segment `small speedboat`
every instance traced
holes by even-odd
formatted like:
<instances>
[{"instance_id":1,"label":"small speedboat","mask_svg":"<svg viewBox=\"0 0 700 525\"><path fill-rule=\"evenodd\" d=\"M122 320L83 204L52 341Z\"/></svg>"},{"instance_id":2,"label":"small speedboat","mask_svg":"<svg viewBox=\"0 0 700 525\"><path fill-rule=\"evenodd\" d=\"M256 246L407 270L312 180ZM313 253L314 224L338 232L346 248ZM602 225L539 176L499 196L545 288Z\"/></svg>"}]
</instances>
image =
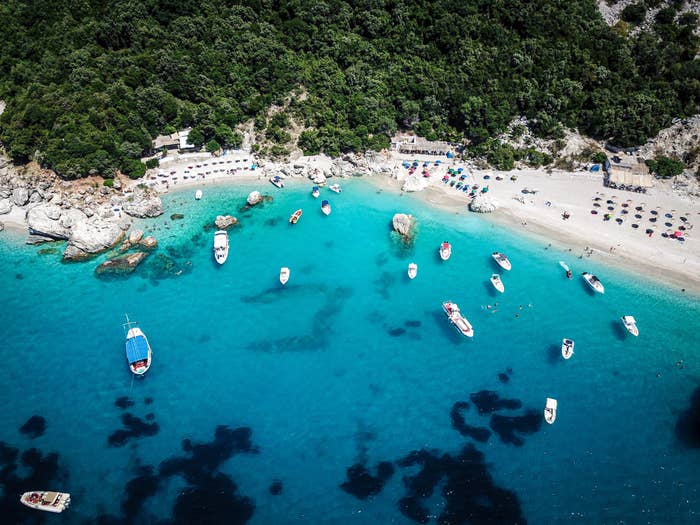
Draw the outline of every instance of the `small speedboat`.
<instances>
[{"instance_id":1,"label":"small speedboat","mask_svg":"<svg viewBox=\"0 0 700 525\"><path fill-rule=\"evenodd\" d=\"M282 285L285 285L289 279L290 275L290 269L286 267L282 267L280 271L279 279Z\"/></svg>"},{"instance_id":2,"label":"small speedboat","mask_svg":"<svg viewBox=\"0 0 700 525\"><path fill-rule=\"evenodd\" d=\"M143 376L150 368L152 356L152 351L149 343L145 335L135 322L130 322L128 316L125 317L127 321L123 326L126 333L126 340L125 347L127 360L129 367L133 374L139 376Z\"/></svg>"},{"instance_id":3,"label":"small speedboat","mask_svg":"<svg viewBox=\"0 0 700 525\"><path fill-rule=\"evenodd\" d=\"M202 190L198 189L195 194L195 199L197 200L201 200L202 196L203 195Z\"/></svg>"},{"instance_id":4,"label":"small speedboat","mask_svg":"<svg viewBox=\"0 0 700 525\"><path fill-rule=\"evenodd\" d=\"M504 292L504 285L501 279L499 274L492 274L490 280L493 285L496 289L497 290L502 293Z\"/></svg>"},{"instance_id":5,"label":"small speedboat","mask_svg":"<svg viewBox=\"0 0 700 525\"><path fill-rule=\"evenodd\" d=\"M500 252L493 252L492 255L493 258L500 267L507 271L510 271L512 266L509 260L506 255Z\"/></svg>"},{"instance_id":6,"label":"small speedboat","mask_svg":"<svg viewBox=\"0 0 700 525\"><path fill-rule=\"evenodd\" d=\"M284 183L281 177L276 175L270 178L270 182L274 185L279 188L283 188L284 187Z\"/></svg>"},{"instance_id":7,"label":"small speedboat","mask_svg":"<svg viewBox=\"0 0 700 525\"><path fill-rule=\"evenodd\" d=\"M636 322L635 318L632 316L621 316L621 320L624 326L631 335L635 336L639 336L639 331Z\"/></svg>"},{"instance_id":8,"label":"small speedboat","mask_svg":"<svg viewBox=\"0 0 700 525\"><path fill-rule=\"evenodd\" d=\"M321 207L321 211L326 215L330 215L331 211L331 206L329 202L330 201L324 200L323 199Z\"/></svg>"},{"instance_id":9,"label":"small speedboat","mask_svg":"<svg viewBox=\"0 0 700 525\"><path fill-rule=\"evenodd\" d=\"M313 186L312 191L311 193L314 198L318 198L320 194L320 190L318 186Z\"/></svg>"},{"instance_id":10,"label":"small speedboat","mask_svg":"<svg viewBox=\"0 0 700 525\"><path fill-rule=\"evenodd\" d=\"M574 352L574 341L566 338L562 340L561 352L564 359L570 359Z\"/></svg>"},{"instance_id":11,"label":"small speedboat","mask_svg":"<svg viewBox=\"0 0 700 525\"><path fill-rule=\"evenodd\" d=\"M449 259L451 255L451 244L445 241L441 245L439 250L439 254L441 258L441 259L445 261Z\"/></svg>"},{"instance_id":12,"label":"small speedboat","mask_svg":"<svg viewBox=\"0 0 700 525\"><path fill-rule=\"evenodd\" d=\"M334 192L339 194L342 190L339 184L335 183L337 184L330 185L328 189Z\"/></svg>"},{"instance_id":13,"label":"small speedboat","mask_svg":"<svg viewBox=\"0 0 700 525\"><path fill-rule=\"evenodd\" d=\"M214 239L214 255L216 262L220 265L224 264L227 259L229 248L228 233L224 230L219 230L215 232Z\"/></svg>"},{"instance_id":14,"label":"small speedboat","mask_svg":"<svg viewBox=\"0 0 700 525\"><path fill-rule=\"evenodd\" d=\"M472 325L468 321L461 313L457 304L449 301L442 303L443 309L449 320L461 334L467 337L473 337L474 333Z\"/></svg>"},{"instance_id":15,"label":"small speedboat","mask_svg":"<svg viewBox=\"0 0 700 525\"><path fill-rule=\"evenodd\" d=\"M302 209L298 209L290 216L289 221L290 224L296 224L301 216L302 214Z\"/></svg>"},{"instance_id":16,"label":"small speedboat","mask_svg":"<svg viewBox=\"0 0 700 525\"><path fill-rule=\"evenodd\" d=\"M56 513L60 513L70 505L71 499L69 493L65 493L50 491L32 491L21 494L20 502L28 507L40 510Z\"/></svg>"},{"instance_id":17,"label":"small speedboat","mask_svg":"<svg viewBox=\"0 0 700 525\"><path fill-rule=\"evenodd\" d=\"M586 272L582 273L582 277L593 290L598 293L604 294L604 287L599 279L594 275Z\"/></svg>"},{"instance_id":18,"label":"small speedboat","mask_svg":"<svg viewBox=\"0 0 700 525\"><path fill-rule=\"evenodd\" d=\"M410 279L414 279L417 275L418 267L416 263L409 263L408 268L408 276Z\"/></svg>"},{"instance_id":19,"label":"small speedboat","mask_svg":"<svg viewBox=\"0 0 700 525\"><path fill-rule=\"evenodd\" d=\"M544 419L548 424L552 424L556 420L557 404L557 400L552 398L546 398L546 402L544 410Z\"/></svg>"},{"instance_id":20,"label":"small speedboat","mask_svg":"<svg viewBox=\"0 0 700 525\"><path fill-rule=\"evenodd\" d=\"M559 265L565 270L567 278L571 279L572 277L572 272L567 264L563 261L559 261Z\"/></svg>"}]
</instances>

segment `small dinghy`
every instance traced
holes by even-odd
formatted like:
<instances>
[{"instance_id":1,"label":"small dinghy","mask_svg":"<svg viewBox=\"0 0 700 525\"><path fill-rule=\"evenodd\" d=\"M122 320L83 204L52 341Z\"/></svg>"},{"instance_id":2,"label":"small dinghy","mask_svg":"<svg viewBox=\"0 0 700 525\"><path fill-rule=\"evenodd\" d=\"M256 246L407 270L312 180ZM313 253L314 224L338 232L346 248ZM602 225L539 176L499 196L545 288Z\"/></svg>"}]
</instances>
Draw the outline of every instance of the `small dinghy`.
<instances>
[{"instance_id":1,"label":"small dinghy","mask_svg":"<svg viewBox=\"0 0 700 525\"><path fill-rule=\"evenodd\" d=\"M203 194L201 190L198 189L195 194L195 199L197 200L201 200Z\"/></svg>"},{"instance_id":2,"label":"small dinghy","mask_svg":"<svg viewBox=\"0 0 700 525\"><path fill-rule=\"evenodd\" d=\"M320 194L320 190L318 186L313 186L312 191L311 193L314 198L318 198Z\"/></svg>"},{"instance_id":3,"label":"small dinghy","mask_svg":"<svg viewBox=\"0 0 700 525\"><path fill-rule=\"evenodd\" d=\"M559 261L559 265L565 270L567 278L570 279L572 278L572 272L568 266L564 261Z\"/></svg>"},{"instance_id":4,"label":"small dinghy","mask_svg":"<svg viewBox=\"0 0 700 525\"><path fill-rule=\"evenodd\" d=\"M342 192L342 190L339 184L334 184L329 186L329 190L330 190L338 194Z\"/></svg>"},{"instance_id":5,"label":"small dinghy","mask_svg":"<svg viewBox=\"0 0 700 525\"><path fill-rule=\"evenodd\" d=\"M329 201L323 199L321 207L321 211L326 215L330 215L331 211L331 207Z\"/></svg>"},{"instance_id":6,"label":"small dinghy","mask_svg":"<svg viewBox=\"0 0 700 525\"><path fill-rule=\"evenodd\" d=\"M599 293L604 294L604 287L599 279L595 275L585 272L581 274L583 278L586 282L595 292Z\"/></svg>"},{"instance_id":7,"label":"small dinghy","mask_svg":"<svg viewBox=\"0 0 700 525\"><path fill-rule=\"evenodd\" d=\"M500 267L507 271L510 271L512 267L510 262L506 255L500 252L493 252L492 257Z\"/></svg>"},{"instance_id":8,"label":"small dinghy","mask_svg":"<svg viewBox=\"0 0 700 525\"><path fill-rule=\"evenodd\" d=\"M408 268L408 276L410 279L414 279L417 275L418 267L416 263L409 263Z\"/></svg>"},{"instance_id":9,"label":"small dinghy","mask_svg":"<svg viewBox=\"0 0 700 525\"><path fill-rule=\"evenodd\" d=\"M280 271L279 279L281 284L284 285L288 282L290 275L290 269L286 267L282 267Z\"/></svg>"},{"instance_id":10,"label":"small dinghy","mask_svg":"<svg viewBox=\"0 0 700 525\"><path fill-rule=\"evenodd\" d=\"M635 337L639 335L639 331L636 322L635 318L632 316L621 316L621 320L624 326L631 335L635 336Z\"/></svg>"},{"instance_id":11,"label":"small dinghy","mask_svg":"<svg viewBox=\"0 0 700 525\"><path fill-rule=\"evenodd\" d=\"M442 260L445 261L449 259L451 255L451 244L445 241L441 245L439 250L439 254Z\"/></svg>"},{"instance_id":12,"label":"small dinghy","mask_svg":"<svg viewBox=\"0 0 700 525\"><path fill-rule=\"evenodd\" d=\"M290 216L289 221L290 224L296 224L301 216L303 212L302 213L302 209L298 209Z\"/></svg>"},{"instance_id":13,"label":"small dinghy","mask_svg":"<svg viewBox=\"0 0 700 525\"><path fill-rule=\"evenodd\" d=\"M504 285L501 279L499 274L492 274L490 280L493 285L495 289L502 293L504 292Z\"/></svg>"},{"instance_id":14,"label":"small dinghy","mask_svg":"<svg viewBox=\"0 0 700 525\"><path fill-rule=\"evenodd\" d=\"M546 404L544 410L544 419L548 424L552 424L556 420L557 404L557 400L552 398L546 398Z\"/></svg>"},{"instance_id":15,"label":"small dinghy","mask_svg":"<svg viewBox=\"0 0 700 525\"><path fill-rule=\"evenodd\" d=\"M573 355L574 351L574 341L566 338L562 340L561 350L563 358L568 360Z\"/></svg>"},{"instance_id":16,"label":"small dinghy","mask_svg":"<svg viewBox=\"0 0 700 525\"><path fill-rule=\"evenodd\" d=\"M21 494L20 502L28 507L40 510L56 513L60 513L70 505L71 498L69 493L65 493L50 491L32 491Z\"/></svg>"}]
</instances>

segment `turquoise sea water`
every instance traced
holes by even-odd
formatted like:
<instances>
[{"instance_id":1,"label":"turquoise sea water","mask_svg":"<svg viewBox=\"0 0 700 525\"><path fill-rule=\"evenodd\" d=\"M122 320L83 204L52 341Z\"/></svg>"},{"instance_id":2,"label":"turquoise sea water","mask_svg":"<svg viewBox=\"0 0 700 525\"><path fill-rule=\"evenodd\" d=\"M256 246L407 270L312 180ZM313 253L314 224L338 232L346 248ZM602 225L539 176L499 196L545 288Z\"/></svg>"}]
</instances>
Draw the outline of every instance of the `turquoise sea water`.
<instances>
[{"instance_id":1,"label":"turquoise sea water","mask_svg":"<svg viewBox=\"0 0 700 525\"><path fill-rule=\"evenodd\" d=\"M279 190L261 182L256 187L275 196L260 209L238 211L251 187L204 187L204 199L196 203L193 190L165 196L166 215L141 224L154 232L161 245L130 278L101 280L92 273L98 261L63 265L58 254L36 255L42 247L23 246L21 238L4 231L0 249L2 274L0 410L0 482L2 523L220 523L409 524L418 521L453 523L698 523L700 450L686 447L674 428L698 384L698 299L641 278L525 240L478 217L432 209L412 197L381 192L364 180L345 181L343 194L322 193L333 205L332 215L324 217L305 183ZM140 323L154 350L153 366L144 379L133 381L124 360L122 323L124 313ZM20 506L16 492L33 488L70 491L74 500L68 512L48 517ZM213 230L205 228L220 213L236 214L242 224L230 232L230 255L225 265L217 268L211 253ZM394 212L412 213L420 222L414 246L404 248L389 232ZM476 329L473 341L459 336L441 313L441 301L455 300ZM506 291L498 295L487 279L497 268L489 256L494 249L506 252L514 270L502 273ZM512 401L501 408L483 405L481 415L471 395L483 390ZM578 276L583 270L595 272L605 284L606 294L594 296ZM544 425L541 416L546 396L558 399L559 409L555 425ZM618 320L622 314L634 314L641 329L639 339L625 335ZM576 340L575 356L564 362L558 349L563 336ZM491 432L484 442L459 432L460 422ZM18 431L34 414L45 419L46 431L24 432ZM443 239L453 244L452 259L442 263L436 253ZM281 265L291 267L291 279L284 288L277 281ZM419 264L418 278L410 282L405 269L411 260ZM567 259L576 277L569 282L557 263ZM299 206L305 211L296 227L286 221ZM357 483L342 486L354 471ZM43 456L25 452L35 447Z\"/></svg>"}]
</instances>

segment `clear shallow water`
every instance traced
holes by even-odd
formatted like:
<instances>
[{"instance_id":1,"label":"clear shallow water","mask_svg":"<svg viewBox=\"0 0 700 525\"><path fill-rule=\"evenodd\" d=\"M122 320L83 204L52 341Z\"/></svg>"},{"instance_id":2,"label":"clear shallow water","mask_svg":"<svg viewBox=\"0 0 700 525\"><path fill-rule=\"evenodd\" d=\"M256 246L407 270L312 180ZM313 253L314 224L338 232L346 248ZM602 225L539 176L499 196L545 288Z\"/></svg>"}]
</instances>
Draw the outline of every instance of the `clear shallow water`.
<instances>
[{"instance_id":1,"label":"clear shallow water","mask_svg":"<svg viewBox=\"0 0 700 525\"><path fill-rule=\"evenodd\" d=\"M418 474L420 467L400 461L413 451L428 450L434 458L417 482L432 474L440 481L422 487L426 497L410 499L432 517L455 508L443 495L471 477L471 523L526 521L530 523L695 523L700 510L699 451L684 447L674 434L676 422L698 384L697 300L628 274L532 244L475 216L432 210L411 197L382 193L362 180L344 182L344 194L324 193L334 207L330 218L322 215L304 183L282 189L256 185L276 198L261 209L238 212L251 187L206 187L203 201L195 202L191 191L165 196L166 216L142 223L160 240L160 247L132 277L102 281L91 273L96 262L65 265L57 254L35 255L41 249L12 242L12 233L0 246L4 372L0 377L0 440L22 452L32 447L58 454L56 473L44 463L28 482L73 493L72 509L53 519L61 523L92 523L107 514L122 522L231 523L416 523L399 511L399 501L413 494L403 479ZM491 414L480 415L469 395L486 389L521 402L522 408L494 412L503 416L523 416L530 408L540 415L547 396L559 399L558 419L553 426L527 421L520 446L505 442L490 428ZM124 311L140 323L154 349L154 364L144 380L133 381L124 362L122 323ZM350 466L360 463L375 477L378 463L391 461L394 473L377 493L362 500L341 489ZM231 231L229 261L219 269L210 257L212 232L203 229L219 212L237 215L242 225ZM398 211L412 213L420 223L414 248L404 249L389 235L391 216ZM439 305L448 298L457 302L475 327L474 340L463 339L447 324ZM18 522L36 520L37 514L19 507L12 493L32 471L19 465L19 481L4 479L2 507ZM157 433L108 443L109 436L123 427L124 413L138 417L141 425L158 424ZM461 413L466 424L492 431L486 443L462 435L452 427L451 412L459 400L470 404ZM497 269L489 256L496 249L506 252L515 267L503 276L506 292L497 296L487 279ZM583 270L595 272L606 285L605 296L592 296L578 275ZM34 440L18 430L32 414L46 418L46 431ZM636 316L642 335L626 338L616 320L625 312ZM166 459L191 457L182 440L214 446L195 448L193 461L163 468ZM576 355L566 363L558 352L562 336L576 339ZM444 264L436 254L442 239L453 243L453 257ZM280 266L291 267L291 280L283 289L277 280ZM305 213L296 227L287 225L288 214L300 206ZM569 282L556 262L566 259L577 277ZM418 278L409 282L405 268L410 260L419 263ZM218 425L247 430L214 438ZM460 463L455 459L469 443L477 451ZM135 404L121 410L114 401L125 395ZM283 484L279 496L269 492L273 479ZM202 501L199 490L219 494L213 501ZM186 218L173 221L166 215L180 211Z\"/></svg>"}]
</instances>

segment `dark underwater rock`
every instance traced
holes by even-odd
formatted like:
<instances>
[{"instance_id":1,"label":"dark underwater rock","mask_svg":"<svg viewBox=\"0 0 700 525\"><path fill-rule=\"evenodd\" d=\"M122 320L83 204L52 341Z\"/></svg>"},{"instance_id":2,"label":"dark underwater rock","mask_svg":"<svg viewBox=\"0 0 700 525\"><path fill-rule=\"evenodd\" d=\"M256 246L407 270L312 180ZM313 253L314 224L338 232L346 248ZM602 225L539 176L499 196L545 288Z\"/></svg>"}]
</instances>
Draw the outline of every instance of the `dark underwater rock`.
<instances>
[{"instance_id":1,"label":"dark underwater rock","mask_svg":"<svg viewBox=\"0 0 700 525\"><path fill-rule=\"evenodd\" d=\"M377 467L377 475L373 476L363 464L355 464L347 469L347 480L339 486L345 491L359 499L363 500L373 495L379 494L387 480L390 479L394 472L394 468L391 462L380 462Z\"/></svg>"},{"instance_id":2,"label":"dark underwater rock","mask_svg":"<svg viewBox=\"0 0 700 525\"><path fill-rule=\"evenodd\" d=\"M691 394L690 403L690 407L681 413L678 418L675 427L675 432L676 436L686 447L693 448L700 448L700 386Z\"/></svg>"},{"instance_id":3,"label":"dark underwater rock","mask_svg":"<svg viewBox=\"0 0 700 525\"><path fill-rule=\"evenodd\" d=\"M490 426L493 431L497 433L502 441L517 446L522 446L524 442L522 438L516 434L531 434L538 431L541 427L543 419L542 413L535 410L528 410L523 416L505 416L494 414L491 418Z\"/></svg>"},{"instance_id":4,"label":"dark underwater rock","mask_svg":"<svg viewBox=\"0 0 700 525\"><path fill-rule=\"evenodd\" d=\"M470 395L470 399L474 403L478 410L479 414L489 414L503 409L512 410L518 409L522 407L522 401L515 399L503 399L494 391L483 390Z\"/></svg>"},{"instance_id":5,"label":"dark underwater rock","mask_svg":"<svg viewBox=\"0 0 700 525\"><path fill-rule=\"evenodd\" d=\"M45 432L46 428L46 421L44 417L37 415L32 415L19 429L20 433L27 436L32 439L42 436Z\"/></svg>"},{"instance_id":6,"label":"dark underwater rock","mask_svg":"<svg viewBox=\"0 0 700 525\"><path fill-rule=\"evenodd\" d=\"M491 433L487 428L481 427L475 427L467 424L462 414L462 412L469 409L469 403L462 401L454 404L450 413L452 423L452 427L462 435L473 439L480 442L487 442L491 434Z\"/></svg>"}]
</instances>

